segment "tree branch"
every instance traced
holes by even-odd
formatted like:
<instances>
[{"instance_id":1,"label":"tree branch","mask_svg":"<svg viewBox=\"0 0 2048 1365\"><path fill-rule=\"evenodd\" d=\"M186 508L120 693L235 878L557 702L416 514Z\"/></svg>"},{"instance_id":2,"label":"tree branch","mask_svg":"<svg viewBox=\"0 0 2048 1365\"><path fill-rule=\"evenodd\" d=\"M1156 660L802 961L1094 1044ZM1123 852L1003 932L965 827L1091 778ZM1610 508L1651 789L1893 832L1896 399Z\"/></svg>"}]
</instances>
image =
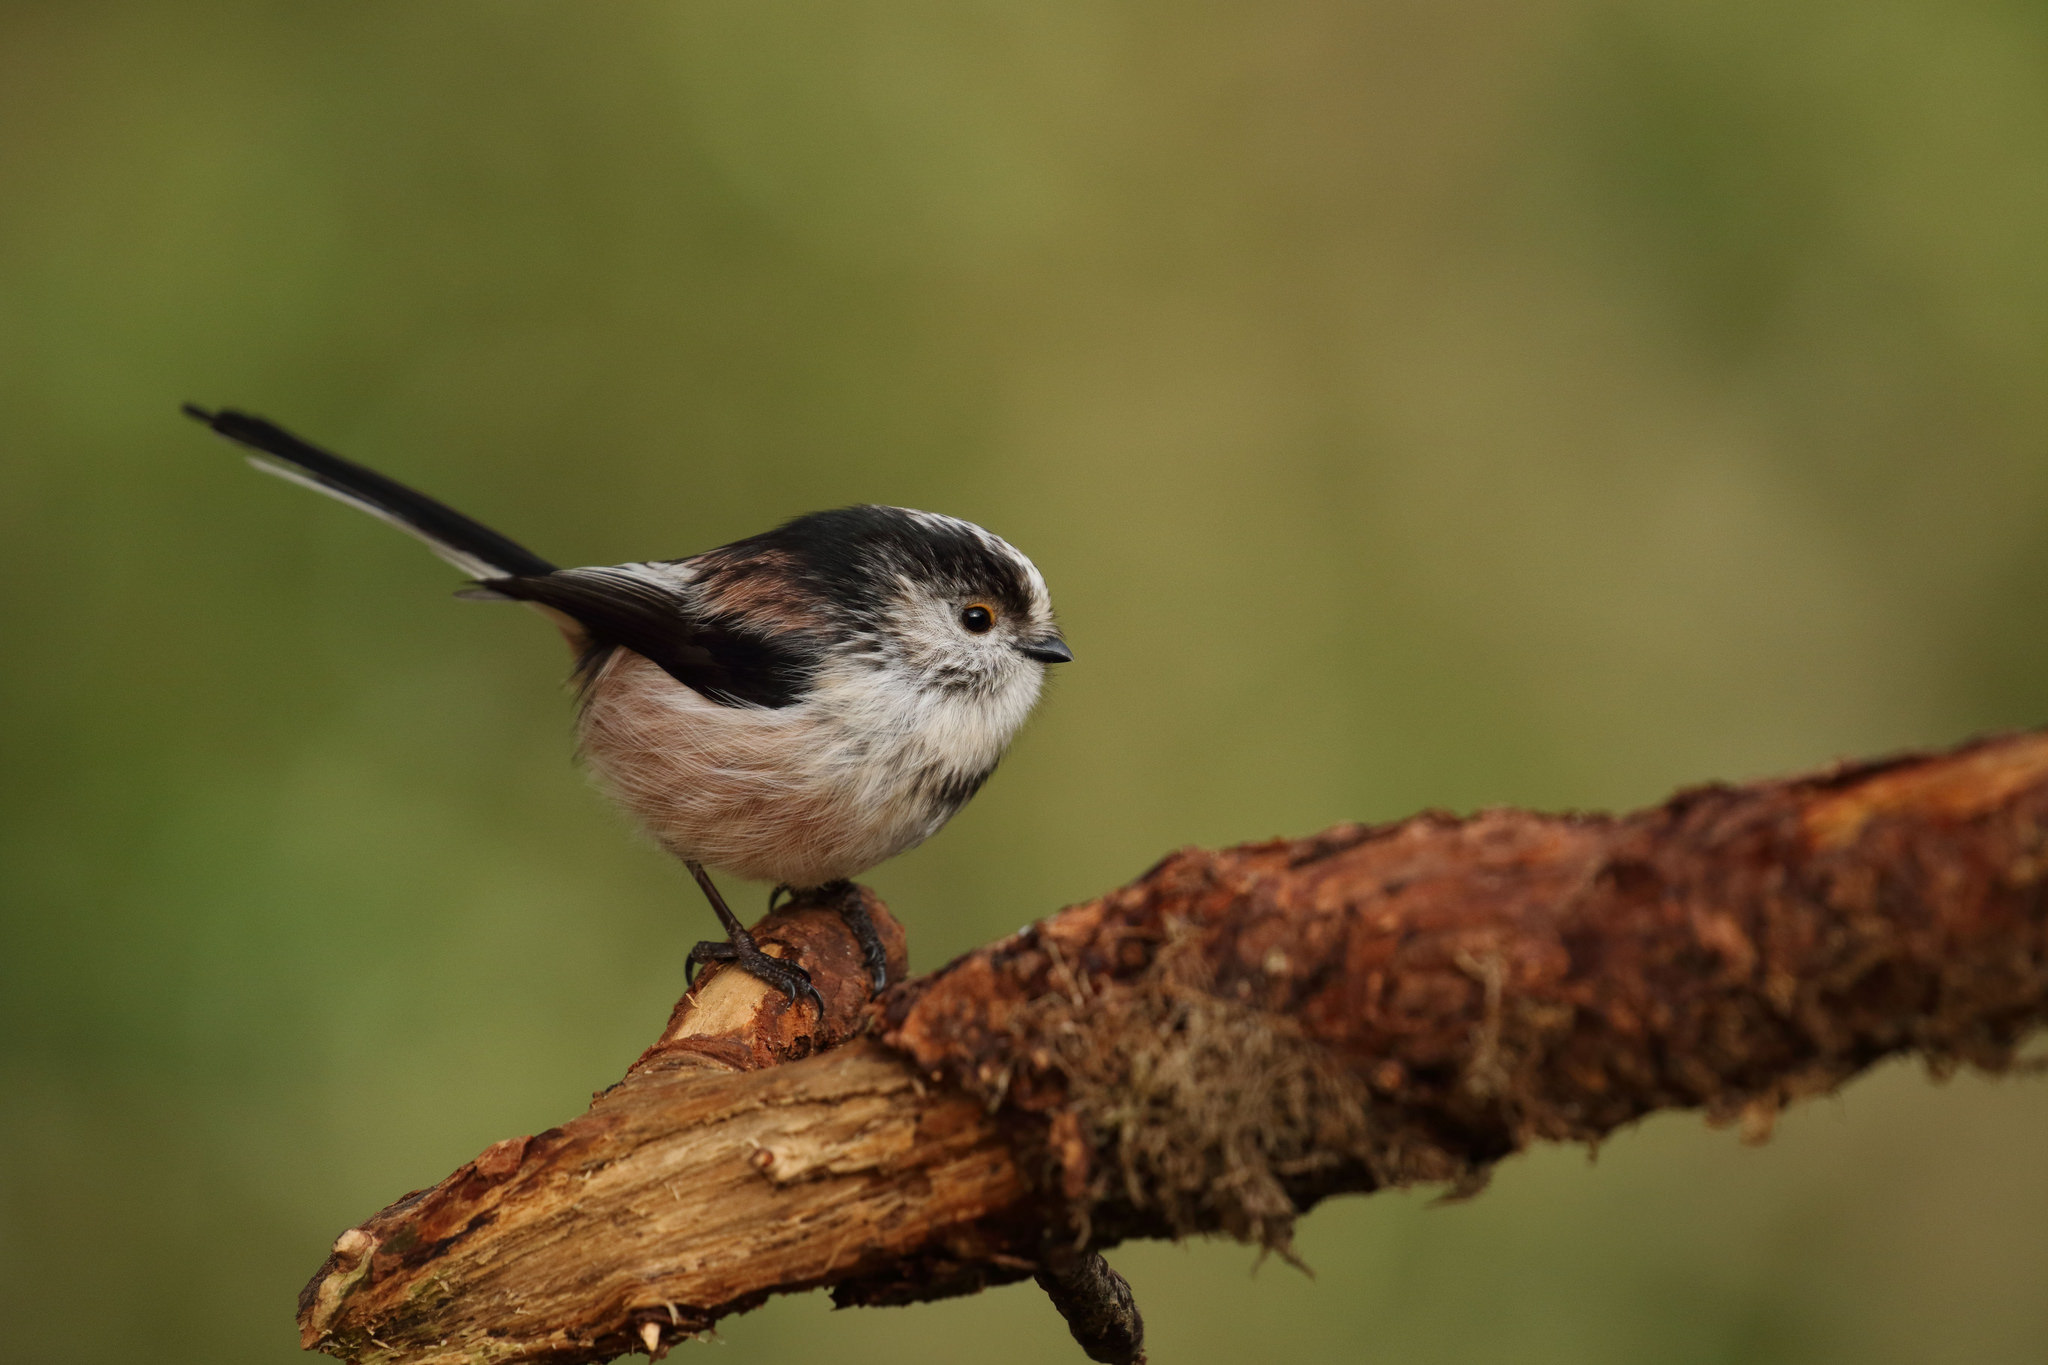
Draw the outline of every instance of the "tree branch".
<instances>
[{"instance_id":1,"label":"tree branch","mask_svg":"<svg viewBox=\"0 0 2048 1365\"><path fill-rule=\"evenodd\" d=\"M1933 1067L2007 1068L2020 1041L2048 1012L2048 735L2030 733L1778 782L1701 788L1629 817L1427 813L1391 826L1341 826L1309 839L1174 854L1133 883L867 1001L857 950L830 907L802 906L770 918L759 932L810 968L828 1002L823 1021L730 971L711 975L626 1078L562 1128L507 1142L343 1235L300 1301L305 1344L356 1362L577 1362L666 1347L776 1293L829 1285L839 1303L908 1303L1038 1275L1097 1360L1142 1354L1092 1253L1126 1238L1220 1231L1285 1251L1294 1217L1328 1195L1428 1182L1474 1193L1500 1159L1537 1140L1594 1142L1658 1108L1698 1108L1760 1140L1787 1101L1827 1091L1884 1056L1915 1051Z\"/></svg>"}]
</instances>

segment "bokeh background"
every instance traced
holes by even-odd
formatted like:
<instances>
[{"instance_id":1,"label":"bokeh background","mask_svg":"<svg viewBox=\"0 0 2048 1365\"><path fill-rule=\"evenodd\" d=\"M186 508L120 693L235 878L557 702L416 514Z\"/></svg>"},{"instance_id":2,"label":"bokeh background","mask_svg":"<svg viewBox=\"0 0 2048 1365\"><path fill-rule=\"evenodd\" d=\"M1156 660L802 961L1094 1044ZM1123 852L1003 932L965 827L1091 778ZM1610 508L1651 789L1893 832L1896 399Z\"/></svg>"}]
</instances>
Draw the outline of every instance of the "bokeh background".
<instances>
[{"instance_id":1,"label":"bokeh background","mask_svg":"<svg viewBox=\"0 0 2048 1365\"><path fill-rule=\"evenodd\" d=\"M1166 4L1020 0L164 3L0 3L0 1311L0 1358L26 1362L280 1362L294 1359L293 1296L339 1230L495 1141L567 1118L653 1038L707 917L677 869L634 837L573 770L557 640L526 613L450 601L451 573L385 527L253 474L175 412L180 400L247 406L386 468L569 563L683 554L821 505L880 500L960 513L1010 536L1046 570L1077 651L998 779L940 839L869 877L911 925L920 968L1134 875L1164 851L1449 806L1628 807L1703 778L1745 778L2048 717L2048 6L2011 0L1297 0ZM1477 1201L1432 1209L1426 1192L1332 1203L1301 1230L1314 1279L1228 1243L1123 1248L1161 1362L2037 1362L2048 1357L2048 1081L1933 1080L1895 1066L1792 1114L1761 1150L1681 1114L1609 1143L1518 1158ZM816 1295L728 1321L723 1360L1078 1361L1044 1300L1026 1285L948 1304L832 1315Z\"/></svg>"}]
</instances>

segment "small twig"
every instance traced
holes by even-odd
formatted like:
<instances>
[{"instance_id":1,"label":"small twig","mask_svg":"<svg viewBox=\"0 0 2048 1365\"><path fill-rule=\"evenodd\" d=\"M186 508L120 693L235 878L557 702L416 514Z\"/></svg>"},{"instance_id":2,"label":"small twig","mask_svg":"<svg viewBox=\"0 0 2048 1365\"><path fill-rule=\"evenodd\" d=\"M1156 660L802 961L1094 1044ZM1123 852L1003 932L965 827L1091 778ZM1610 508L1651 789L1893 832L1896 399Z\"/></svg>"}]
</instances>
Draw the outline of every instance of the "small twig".
<instances>
[{"instance_id":1,"label":"small twig","mask_svg":"<svg viewBox=\"0 0 2048 1365\"><path fill-rule=\"evenodd\" d=\"M1088 1253L1068 1262L1039 1270L1034 1278L1066 1320L1073 1336L1090 1360L1106 1365L1144 1365L1144 1324L1127 1281L1097 1253Z\"/></svg>"}]
</instances>

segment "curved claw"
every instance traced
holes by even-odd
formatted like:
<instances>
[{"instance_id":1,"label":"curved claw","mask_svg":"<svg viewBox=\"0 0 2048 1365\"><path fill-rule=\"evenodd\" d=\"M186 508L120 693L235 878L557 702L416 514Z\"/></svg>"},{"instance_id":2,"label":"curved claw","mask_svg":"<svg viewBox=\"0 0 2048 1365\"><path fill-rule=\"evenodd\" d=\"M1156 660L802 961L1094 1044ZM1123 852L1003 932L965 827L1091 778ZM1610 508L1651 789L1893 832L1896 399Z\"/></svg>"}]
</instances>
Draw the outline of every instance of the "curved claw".
<instances>
[{"instance_id":1,"label":"curved claw","mask_svg":"<svg viewBox=\"0 0 2048 1365\"><path fill-rule=\"evenodd\" d=\"M825 1012L825 1006L821 996L806 973L803 978L801 988L809 997L816 1008L821 1019ZM790 1002L793 1006L797 1000L796 990L791 990L789 997Z\"/></svg>"},{"instance_id":2,"label":"curved claw","mask_svg":"<svg viewBox=\"0 0 2048 1365\"><path fill-rule=\"evenodd\" d=\"M864 964L868 970L872 993L878 997L888 986L887 952L859 891L852 883L843 881L825 888L837 894L839 913L853 934L861 950Z\"/></svg>"},{"instance_id":3,"label":"curved claw","mask_svg":"<svg viewBox=\"0 0 2048 1365\"><path fill-rule=\"evenodd\" d=\"M809 996L822 1018L826 1007L807 970L799 965L761 953L756 955L758 961L752 960L741 954L734 958L735 965L768 984L786 992L790 1004L795 1005L799 998L799 991Z\"/></svg>"},{"instance_id":4,"label":"curved claw","mask_svg":"<svg viewBox=\"0 0 2048 1365\"><path fill-rule=\"evenodd\" d=\"M733 960L738 955L731 944L719 941L701 941L693 946L686 958L685 971L686 989L694 989L696 977L700 968L707 963Z\"/></svg>"}]
</instances>

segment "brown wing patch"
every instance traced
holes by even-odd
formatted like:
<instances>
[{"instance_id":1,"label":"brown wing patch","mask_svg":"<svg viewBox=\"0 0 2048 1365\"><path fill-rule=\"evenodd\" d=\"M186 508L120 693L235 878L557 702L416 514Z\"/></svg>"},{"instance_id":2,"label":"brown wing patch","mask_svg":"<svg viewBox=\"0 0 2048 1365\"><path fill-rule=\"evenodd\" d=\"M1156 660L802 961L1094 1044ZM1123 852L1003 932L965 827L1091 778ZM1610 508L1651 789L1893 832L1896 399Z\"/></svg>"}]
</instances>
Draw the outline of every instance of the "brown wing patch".
<instances>
[{"instance_id":1,"label":"brown wing patch","mask_svg":"<svg viewBox=\"0 0 2048 1365\"><path fill-rule=\"evenodd\" d=\"M804 584L796 558L784 550L730 547L701 554L691 562L701 605L712 614L736 616L771 627L795 630L817 630L826 624L821 602Z\"/></svg>"}]
</instances>

